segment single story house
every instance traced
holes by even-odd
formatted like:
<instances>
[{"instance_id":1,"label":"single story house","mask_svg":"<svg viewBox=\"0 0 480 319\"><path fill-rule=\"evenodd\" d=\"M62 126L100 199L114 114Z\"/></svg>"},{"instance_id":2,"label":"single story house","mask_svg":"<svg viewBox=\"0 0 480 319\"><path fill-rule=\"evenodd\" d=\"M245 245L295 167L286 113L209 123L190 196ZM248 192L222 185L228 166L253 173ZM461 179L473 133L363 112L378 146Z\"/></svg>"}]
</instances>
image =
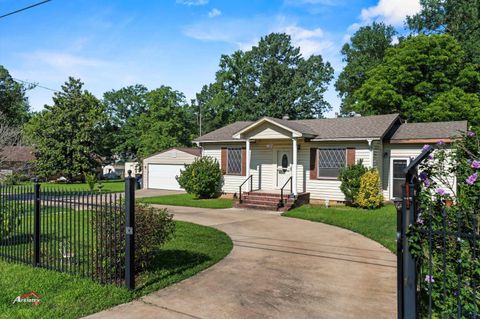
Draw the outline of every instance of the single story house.
<instances>
[{"instance_id":1,"label":"single story house","mask_svg":"<svg viewBox=\"0 0 480 319\"><path fill-rule=\"evenodd\" d=\"M219 161L224 178L223 191L228 194L240 195L239 187L243 184L241 192L255 191L263 194L263 198L254 198L265 201L270 194L278 194L281 188L293 198L307 194L312 201L329 203L344 202L345 198L340 189L339 173L341 167L361 161L366 167L375 168L380 172L383 195L386 200L401 196L401 185L403 181L403 169L408 165L410 160L419 155L424 144L434 144L441 140L448 144L461 131L467 131L467 121L461 121L426 123L404 123L398 114L372 116L300 120L279 119L266 117L255 121L244 121L234 123L199 137L193 141L202 149L202 156L211 156ZM258 202L259 206L268 204Z\"/></svg>"},{"instance_id":2,"label":"single story house","mask_svg":"<svg viewBox=\"0 0 480 319\"><path fill-rule=\"evenodd\" d=\"M31 147L27 146L5 146L0 149L0 175L3 176L13 174L11 173L16 173L28 176L32 175L33 167L33 163L35 160L35 149Z\"/></svg>"},{"instance_id":3,"label":"single story house","mask_svg":"<svg viewBox=\"0 0 480 319\"><path fill-rule=\"evenodd\" d=\"M197 148L176 147L151 155L143 160L143 187L150 189L182 190L176 179L176 177L180 174L180 170L184 169L186 164L191 164L197 158L201 156L201 149Z\"/></svg>"},{"instance_id":4,"label":"single story house","mask_svg":"<svg viewBox=\"0 0 480 319\"><path fill-rule=\"evenodd\" d=\"M102 166L102 176L107 177L113 178L111 177L125 178L126 174L127 176L130 169L132 172L132 176L134 176L141 173L140 168L141 168L139 163L134 161L116 161L116 162Z\"/></svg>"}]
</instances>

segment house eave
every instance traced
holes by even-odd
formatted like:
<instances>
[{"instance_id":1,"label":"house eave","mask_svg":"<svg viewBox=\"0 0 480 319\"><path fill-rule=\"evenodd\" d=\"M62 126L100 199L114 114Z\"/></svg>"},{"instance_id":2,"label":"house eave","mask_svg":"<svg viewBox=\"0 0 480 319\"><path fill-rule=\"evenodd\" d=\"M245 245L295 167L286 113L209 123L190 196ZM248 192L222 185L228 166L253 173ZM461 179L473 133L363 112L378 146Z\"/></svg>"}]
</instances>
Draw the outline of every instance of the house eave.
<instances>
[{"instance_id":1,"label":"house eave","mask_svg":"<svg viewBox=\"0 0 480 319\"><path fill-rule=\"evenodd\" d=\"M292 129L288 127L278 123L268 118L262 118L243 129L233 135L233 138L237 138L240 139L242 134L260 125L265 122L267 122L283 129L292 133L292 137L302 137L303 135L302 133Z\"/></svg>"},{"instance_id":2,"label":"house eave","mask_svg":"<svg viewBox=\"0 0 480 319\"><path fill-rule=\"evenodd\" d=\"M312 142L329 142L342 141L340 142L349 141L366 141L370 140L374 141L381 140L381 138L379 137L361 137L357 138L314 138L309 140Z\"/></svg>"}]
</instances>

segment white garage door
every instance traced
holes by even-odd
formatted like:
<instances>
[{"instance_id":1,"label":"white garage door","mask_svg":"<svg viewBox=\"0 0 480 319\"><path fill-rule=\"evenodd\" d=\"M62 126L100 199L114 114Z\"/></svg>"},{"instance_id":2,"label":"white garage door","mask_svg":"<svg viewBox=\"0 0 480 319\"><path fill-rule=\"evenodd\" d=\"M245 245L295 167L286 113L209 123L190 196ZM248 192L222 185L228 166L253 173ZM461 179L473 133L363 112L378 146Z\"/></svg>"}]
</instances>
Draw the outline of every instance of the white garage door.
<instances>
[{"instance_id":1,"label":"white garage door","mask_svg":"<svg viewBox=\"0 0 480 319\"><path fill-rule=\"evenodd\" d=\"M148 164L148 188L155 189L182 190L181 189L175 177L180 175L180 170L184 169L184 165L178 165L156 164Z\"/></svg>"}]
</instances>

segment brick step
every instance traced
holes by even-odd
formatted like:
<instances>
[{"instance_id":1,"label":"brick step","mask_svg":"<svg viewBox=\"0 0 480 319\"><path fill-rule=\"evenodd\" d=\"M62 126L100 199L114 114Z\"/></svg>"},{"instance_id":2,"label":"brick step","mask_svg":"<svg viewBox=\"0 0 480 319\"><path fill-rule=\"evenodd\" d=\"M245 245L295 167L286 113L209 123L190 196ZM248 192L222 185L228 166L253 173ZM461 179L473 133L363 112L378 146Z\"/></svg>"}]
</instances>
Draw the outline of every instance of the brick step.
<instances>
[{"instance_id":1,"label":"brick step","mask_svg":"<svg viewBox=\"0 0 480 319\"><path fill-rule=\"evenodd\" d=\"M253 199L250 198L246 199L242 199L242 204L251 204L270 205L276 205L278 204L280 200L279 198L274 200L257 199ZM286 200L284 201L285 205L289 204L293 204L294 201L292 200Z\"/></svg>"},{"instance_id":2,"label":"brick step","mask_svg":"<svg viewBox=\"0 0 480 319\"><path fill-rule=\"evenodd\" d=\"M252 193L248 194L249 193L244 193L243 195L242 193L242 198L253 198L272 199L276 199L280 200L281 196L276 194L272 194L268 195ZM289 197L288 195L284 195L283 197L284 199L288 199Z\"/></svg>"}]
</instances>

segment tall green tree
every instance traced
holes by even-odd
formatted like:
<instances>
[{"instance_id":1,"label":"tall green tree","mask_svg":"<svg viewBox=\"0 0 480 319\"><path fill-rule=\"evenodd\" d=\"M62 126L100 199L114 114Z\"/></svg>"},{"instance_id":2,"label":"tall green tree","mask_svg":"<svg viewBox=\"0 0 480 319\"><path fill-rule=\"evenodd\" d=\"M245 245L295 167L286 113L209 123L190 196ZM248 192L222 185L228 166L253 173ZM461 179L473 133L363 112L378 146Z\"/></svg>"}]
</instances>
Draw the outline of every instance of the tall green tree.
<instances>
[{"instance_id":1,"label":"tall green tree","mask_svg":"<svg viewBox=\"0 0 480 319\"><path fill-rule=\"evenodd\" d=\"M307 58L302 56L298 47L292 46L290 36L286 34L273 33L261 38L257 46L248 51L237 51L230 55L222 55L217 73L215 82L208 86L204 86L201 92L197 94L196 105L201 111L205 128L204 132L223 126L234 121L243 120L255 120L262 116L281 117L287 115L293 119L320 117L331 107L323 96L329 83L333 77L333 69L329 63L324 61L320 55L312 55Z\"/></svg>"},{"instance_id":2,"label":"tall green tree","mask_svg":"<svg viewBox=\"0 0 480 319\"><path fill-rule=\"evenodd\" d=\"M104 107L91 93L83 89L83 84L80 80L70 77L62 87L62 91L54 94L52 106L46 105L44 110L33 117L26 126L25 130L29 139L35 146L37 150L37 173L41 176L63 175L71 180L98 167L101 154L99 150L106 117Z\"/></svg>"},{"instance_id":3,"label":"tall green tree","mask_svg":"<svg viewBox=\"0 0 480 319\"><path fill-rule=\"evenodd\" d=\"M465 64L464 52L458 42L450 35L421 35L401 41L396 47L387 50L383 62L368 72L366 81L354 94L356 104L352 107L354 111L365 115L376 114L400 113L403 118L413 122L452 120L469 120L474 125L479 125L478 116L471 117L472 114L479 114L480 110L477 102L480 91L480 71L477 65Z\"/></svg>"},{"instance_id":4,"label":"tall green tree","mask_svg":"<svg viewBox=\"0 0 480 319\"><path fill-rule=\"evenodd\" d=\"M392 43L396 32L392 26L374 22L372 25L362 27L351 37L350 42L343 45L341 52L343 56L343 61L347 63L335 83L335 87L342 99L341 109L342 113L348 113L352 111L356 101L354 98L354 92L360 88L367 78L367 72L381 63L387 49L393 46Z\"/></svg>"},{"instance_id":5,"label":"tall green tree","mask_svg":"<svg viewBox=\"0 0 480 319\"><path fill-rule=\"evenodd\" d=\"M0 114L3 114L2 117L5 124L13 126L21 126L29 119L29 106L28 99L25 92L35 86L26 86L21 83L14 80L7 69L0 65Z\"/></svg>"},{"instance_id":6,"label":"tall green tree","mask_svg":"<svg viewBox=\"0 0 480 319\"><path fill-rule=\"evenodd\" d=\"M465 59L469 62L480 63L480 0L419 0L422 8L418 14L407 17L407 23L410 29L416 32L426 34L435 34L444 33L452 35L461 45L465 53Z\"/></svg>"},{"instance_id":7,"label":"tall green tree","mask_svg":"<svg viewBox=\"0 0 480 319\"><path fill-rule=\"evenodd\" d=\"M158 152L176 146L189 146L196 128L194 115L189 106L186 102L183 94L166 86L162 86L159 88L151 91L146 94L146 102L148 106L148 110L138 115L137 124L137 135L134 141L138 144L137 158L141 159L153 153Z\"/></svg>"},{"instance_id":8,"label":"tall green tree","mask_svg":"<svg viewBox=\"0 0 480 319\"><path fill-rule=\"evenodd\" d=\"M139 84L125 87L118 90L114 90L104 93L102 102L105 106L108 117L106 126L107 138L104 144L111 149L113 154L124 160L136 158L139 146L137 140L139 133L138 121L140 116L148 111L149 107L147 100L148 89L144 86Z\"/></svg>"}]
</instances>

